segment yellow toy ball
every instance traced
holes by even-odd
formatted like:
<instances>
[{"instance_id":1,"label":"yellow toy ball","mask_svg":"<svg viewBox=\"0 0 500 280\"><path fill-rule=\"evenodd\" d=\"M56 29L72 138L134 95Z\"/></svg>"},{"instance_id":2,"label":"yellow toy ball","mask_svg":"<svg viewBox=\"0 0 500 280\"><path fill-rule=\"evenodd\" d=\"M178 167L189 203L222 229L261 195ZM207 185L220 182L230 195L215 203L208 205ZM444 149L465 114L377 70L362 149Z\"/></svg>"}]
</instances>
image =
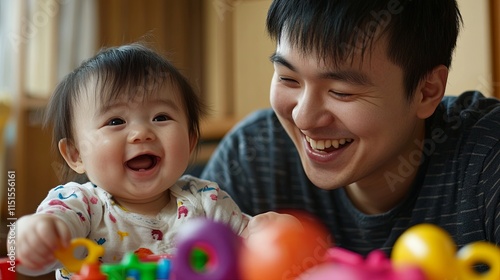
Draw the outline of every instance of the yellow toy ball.
<instances>
[{"instance_id":1,"label":"yellow toy ball","mask_svg":"<svg viewBox=\"0 0 500 280\"><path fill-rule=\"evenodd\" d=\"M410 228L399 237L394 246L391 256L393 263L396 267L403 267L409 265L419 266L425 274L427 279L432 280L457 279L457 268L456 253L457 249L455 243L446 231L439 227L431 224L420 224Z\"/></svg>"}]
</instances>

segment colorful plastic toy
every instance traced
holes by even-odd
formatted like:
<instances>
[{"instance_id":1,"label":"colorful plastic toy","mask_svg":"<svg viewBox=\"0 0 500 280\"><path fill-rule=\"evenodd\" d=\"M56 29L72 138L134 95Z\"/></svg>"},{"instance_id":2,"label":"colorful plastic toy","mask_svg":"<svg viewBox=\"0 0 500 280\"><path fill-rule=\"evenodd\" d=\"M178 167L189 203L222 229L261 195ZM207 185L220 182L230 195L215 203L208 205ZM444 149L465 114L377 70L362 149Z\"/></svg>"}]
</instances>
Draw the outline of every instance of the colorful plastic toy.
<instances>
[{"instance_id":1,"label":"colorful plastic toy","mask_svg":"<svg viewBox=\"0 0 500 280\"><path fill-rule=\"evenodd\" d=\"M18 263L12 258L10 257L0 258L0 280L14 280L16 279L16 275L15 268Z\"/></svg>"},{"instance_id":2,"label":"colorful plastic toy","mask_svg":"<svg viewBox=\"0 0 500 280\"><path fill-rule=\"evenodd\" d=\"M446 231L436 226L427 224L418 225L409 229L397 240L390 259L377 249L364 258L357 254L335 246L323 226L309 216L291 212L300 222L274 222L266 225L254 235L245 241L236 235L225 225L205 219L194 220L181 229L176 240L177 250L176 255L152 255L141 258L133 253L127 254L119 264L99 264L98 259L104 252L102 247L87 239L77 239L72 241L71 246L55 254L68 269L74 272L72 280L123 280L127 279L146 280L223 280L227 279L250 280L262 279L345 280L500 280L500 248L485 242L471 243L457 251L456 245ZM16 280L13 269L18 263L10 257L0 260L0 280ZM89 256L81 260L74 257L74 252L80 247L86 247ZM489 268L482 273L473 269L476 264L483 264Z\"/></svg>"},{"instance_id":3,"label":"colorful plastic toy","mask_svg":"<svg viewBox=\"0 0 500 280\"><path fill-rule=\"evenodd\" d=\"M238 268L238 256L241 245L241 240L232 230L225 225L204 219L200 219L192 222L180 229L177 235L177 252L175 258L172 259L172 274L176 276L176 280L209 280L213 279L228 280L240 279Z\"/></svg>"},{"instance_id":4,"label":"colorful plastic toy","mask_svg":"<svg viewBox=\"0 0 500 280\"><path fill-rule=\"evenodd\" d=\"M415 266L402 268L398 269L393 266L391 262L382 251L376 250L370 253L365 260L361 255L338 247L333 247L327 251L327 262L313 268L307 271L301 276L300 280L343 280L347 279L352 280L426 280L425 276L421 269Z\"/></svg>"},{"instance_id":5,"label":"colorful plastic toy","mask_svg":"<svg viewBox=\"0 0 500 280\"><path fill-rule=\"evenodd\" d=\"M454 242L447 232L437 226L429 224L420 224L409 229L399 237L394 246L391 258L396 267L400 267L408 265L414 265L420 267L424 272L428 280L454 279L459 280L500 280L500 249L492 244L484 242L476 242L466 245L458 251ZM482 273L475 270L473 266L477 264L484 264L489 267L488 271Z\"/></svg>"},{"instance_id":6,"label":"colorful plastic toy","mask_svg":"<svg viewBox=\"0 0 500 280\"><path fill-rule=\"evenodd\" d=\"M108 276L108 279L110 280L137 279L146 280L165 279L169 278L170 271L160 270L166 274L164 275L158 275L158 264L153 262L140 262L138 256L132 253L127 253L124 257L121 263L117 264L103 264L101 267L101 271Z\"/></svg>"},{"instance_id":7,"label":"colorful plastic toy","mask_svg":"<svg viewBox=\"0 0 500 280\"><path fill-rule=\"evenodd\" d=\"M282 219L262 225L258 232L252 235L245 241L241 250L239 263L241 279L246 280L279 279L294 279L310 268L325 262L326 251L333 246L333 240L324 226L311 216L302 212L292 211L282 212L292 216L292 219Z\"/></svg>"},{"instance_id":8,"label":"colorful plastic toy","mask_svg":"<svg viewBox=\"0 0 500 280\"><path fill-rule=\"evenodd\" d=\"M73 239L68 247L55 251L55 255L57 259L61 262L68 271L74 273L79 272L84 264L97 264L99 259L104 253L104 247L98 245L94 242L88 239L82 238ZM87 249L88 255L83 259L79 259L75 257L75 250L79 249Z\"/></svg>"},{"instance_id":9,"label":"colorful plastic toy","mask_svg":"<svg viewBox=\"0 0 500 280\"><path fill-rule=\"evenodd\" d=\"M85 263L80 270L80 271L75 274L71 277L71 280L107 280L108 276L102 273L100 265L97 263L93 263L89 264Z\"/></svg>"}]
</instances>

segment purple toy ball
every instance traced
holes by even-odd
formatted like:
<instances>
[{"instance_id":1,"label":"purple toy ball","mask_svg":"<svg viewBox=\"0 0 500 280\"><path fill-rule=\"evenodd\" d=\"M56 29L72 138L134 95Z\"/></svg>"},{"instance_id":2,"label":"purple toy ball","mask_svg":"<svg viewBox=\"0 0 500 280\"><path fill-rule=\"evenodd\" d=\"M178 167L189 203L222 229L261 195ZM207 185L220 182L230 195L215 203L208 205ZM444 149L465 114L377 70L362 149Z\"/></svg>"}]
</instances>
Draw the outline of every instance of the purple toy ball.
<instances>
[{"instance_id":1,"label":"purple toy ball","mask_svg":"<svg viewBox=\"0 0 500 280\"><path fill-rule=\"evenodd\" d=\"M221 280L238 279L238 249L240 245L240 239L231 229L224 224L207 219L200 218L192 220L181 228L178 233L176 241L177 245L177 252L172 261L172 274L176 280L206 280L219 279ZM199 263L193 263L197 256L202 256L203 260Z\"/></svg>"}]
</instances>

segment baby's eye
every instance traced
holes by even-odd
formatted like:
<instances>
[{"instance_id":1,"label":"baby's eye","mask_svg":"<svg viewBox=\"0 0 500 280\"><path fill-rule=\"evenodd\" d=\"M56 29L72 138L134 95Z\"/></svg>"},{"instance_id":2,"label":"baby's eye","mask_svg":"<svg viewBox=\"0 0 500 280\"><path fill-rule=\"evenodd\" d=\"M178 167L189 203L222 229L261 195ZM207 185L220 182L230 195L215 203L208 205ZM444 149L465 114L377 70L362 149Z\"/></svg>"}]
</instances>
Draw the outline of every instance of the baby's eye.
<instances>
[{"instance_id":1,"label":"baby's eye","mask_svg":"<svg viewBox=\"0 0 500 280\"><path fill-rule=\"evenodd\" d=\"M167 115L162 114L162 115L155 116L153 119L153 122L159 122L166 121L170 119Z\"/></svg>"},{"instance_id":2,"label":"baby's eye","mask_svg":"<svg viewBox=\"0 0 500 280\"><path fill-rule=\"evenodd\" d=\"M107 124L109 126L115 126L125 124L125 121L122 119L118 118L114 118L110 120L109 120Z\"/></svg>"}]
</instances>

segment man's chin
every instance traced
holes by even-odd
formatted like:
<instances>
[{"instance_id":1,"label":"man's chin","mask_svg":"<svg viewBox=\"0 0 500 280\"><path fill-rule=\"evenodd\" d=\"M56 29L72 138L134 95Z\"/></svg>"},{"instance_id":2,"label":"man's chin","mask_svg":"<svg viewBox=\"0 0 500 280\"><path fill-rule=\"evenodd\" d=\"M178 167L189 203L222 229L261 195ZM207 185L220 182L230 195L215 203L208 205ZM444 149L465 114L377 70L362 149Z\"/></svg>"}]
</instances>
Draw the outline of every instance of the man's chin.
<instances>
[{"instance_id":1,"label":"man's chin","mask_svg":"<svg viewBox=\"0 0 500 280\"><path fill-rule=\"evenodd\" d=\"M345 186L347 184L341 184L341 182L333 182L330 180L318 178L319 179L310 179L312 178L308 176L313 184L318 188L325 190L333 190L338 189Z\"/></svg>"}]
</instances>

